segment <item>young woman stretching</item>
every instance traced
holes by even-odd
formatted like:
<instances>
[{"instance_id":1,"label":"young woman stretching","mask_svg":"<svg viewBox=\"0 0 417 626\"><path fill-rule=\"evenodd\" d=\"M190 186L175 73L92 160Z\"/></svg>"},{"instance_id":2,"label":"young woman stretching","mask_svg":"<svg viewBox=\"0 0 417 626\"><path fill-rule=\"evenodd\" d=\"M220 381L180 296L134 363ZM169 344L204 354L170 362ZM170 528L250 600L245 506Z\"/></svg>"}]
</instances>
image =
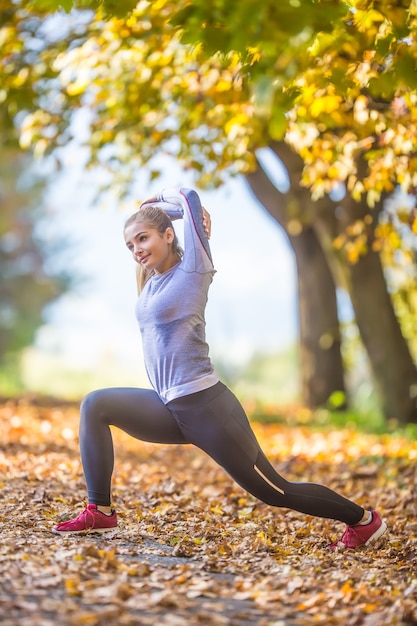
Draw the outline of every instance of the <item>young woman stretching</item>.
<instances>
[{"instance_id":1,"label":"young woman stretching","mask_svg":"<svg viewBox=\"0 0 417 626\"><path fill-rule=\"evenodd\" d=\"M208 242L210 231L210 216L202 207L196 191L182 188L165 190L155 197L143 203L138 211L127 220L124 231L126 244L139 268L140 295L136 307L136 313L142 337L145 366L153 389L121 388L102 389L89 393L82 402L80 421L80 445L82 462L88 490L88 507L76 517L54 526L53 532L63 535L74 533L105 532L117 526L117 513L111 507L111 480L114 462L114 453L110 425L117 426L137 439L158 443L191 443L206 452L242 487L252 495L271 506L288 508L305 514L342 521L348 525L341 539L330 547L355 548L375 542L386 531L386 525L375 511L367 510L324 486L311 483L289 482L276 472L261 450L242 407L234 395L218 378L211 363L205 336L205 309L208 291L215 272ZM184 220L184 253L180 248L171 220L180 219Z\"/></svg>"}]
</instances>

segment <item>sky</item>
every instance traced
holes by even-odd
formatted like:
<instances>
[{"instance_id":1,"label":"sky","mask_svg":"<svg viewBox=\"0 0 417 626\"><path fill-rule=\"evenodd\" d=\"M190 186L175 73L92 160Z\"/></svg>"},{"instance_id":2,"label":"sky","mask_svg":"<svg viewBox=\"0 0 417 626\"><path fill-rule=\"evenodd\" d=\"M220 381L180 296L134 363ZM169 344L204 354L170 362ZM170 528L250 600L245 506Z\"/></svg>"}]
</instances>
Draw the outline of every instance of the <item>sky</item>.
<instances>
[{"instance_id":1,"label":"sky","mask_svg":"<svg viewBox=\"0 0 417 626\"><path fill-rule=\"evenodd\" d=\"M36 347L42 354L60 358L71 367L94 368L110 363L113 367L142 369L140 335L134 315L136 292L134 263L125 246L122 233L124 221L137 207L137 203L165 187L194 186L174 162L167 162L162 177L151 184L139 181L140 197L122 205L108 198L104 206L93 206L92 201L95 185L93 178L84 170L75 153L68 161L64 172L51 184L47 195L48 219L42 225L43 236L49 240L62 242L62 253L56 262L81 278L73 291L47 310L47 324L38 331ZM243 363L255 352L273 352L282 350L295 341L297 333L296 280L294 256L280 228L252 195L243 178L236 178L215 192L197 190L212 219L211 249L217 272L210 290L206 316L208 340L213 357L229 363Z\"/></svg>"}]
</instances>

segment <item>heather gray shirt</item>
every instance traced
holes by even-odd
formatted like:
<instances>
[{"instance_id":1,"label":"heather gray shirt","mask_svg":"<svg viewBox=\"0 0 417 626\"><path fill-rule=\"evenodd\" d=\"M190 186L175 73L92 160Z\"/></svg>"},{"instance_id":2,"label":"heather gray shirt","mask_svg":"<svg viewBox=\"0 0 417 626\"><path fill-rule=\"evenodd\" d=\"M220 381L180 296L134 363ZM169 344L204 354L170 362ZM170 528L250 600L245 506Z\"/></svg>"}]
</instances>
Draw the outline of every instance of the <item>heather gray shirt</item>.
<instances>
[{"instance_id":1,"label":"heather gray shirt","mask_svg":"<svg viewBox=\"0 0 417 626\"><path fill-rule=\"evenodd\" d=\"M192 190L184 188L180 189L165 189L158 197L157 205L164 209L173 220L183 218L184 222L184 256L178 264L166 272L153 275L146 283L139 297L136 307L136 315L141 332L145 365L150 382L164 403L179 397L203 390L215 384L219 381L209 357L209 350L205 334L205 310L209 288L215 272L212 261L208 240L202 225L202 212L198 194Z\"/></svg>"}]
</instances>

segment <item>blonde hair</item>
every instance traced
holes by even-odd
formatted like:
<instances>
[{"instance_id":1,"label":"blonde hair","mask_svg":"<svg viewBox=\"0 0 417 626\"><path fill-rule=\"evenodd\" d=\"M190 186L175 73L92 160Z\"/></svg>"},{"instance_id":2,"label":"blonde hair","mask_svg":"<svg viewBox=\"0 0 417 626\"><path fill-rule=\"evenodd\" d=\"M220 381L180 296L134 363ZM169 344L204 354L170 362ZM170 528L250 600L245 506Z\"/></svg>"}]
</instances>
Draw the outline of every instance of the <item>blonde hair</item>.
<instances>
[{"instance_id":1,"label":"blonde hair","mask_svg":"<svg viewBox=\"0 0 417 626\"><path fill-rule=\"evenodd\" d=\"M171 243L173 253L177 256L179 261L182 259L183 251L179 244L178 238L176 234L171 220L165 211L158 207L151 204L142 207L135 213L130 216L126 221L124 226L125 230L131 224L135 222L143 222L150 228L156 229L161 235L165 233L168 228L173 229L174 237ZM138 293L140 293L148 279L156 272L153 270L147 270L141 265L137 265L136 272L136 276Z\"/></svg>"}]
</instances>

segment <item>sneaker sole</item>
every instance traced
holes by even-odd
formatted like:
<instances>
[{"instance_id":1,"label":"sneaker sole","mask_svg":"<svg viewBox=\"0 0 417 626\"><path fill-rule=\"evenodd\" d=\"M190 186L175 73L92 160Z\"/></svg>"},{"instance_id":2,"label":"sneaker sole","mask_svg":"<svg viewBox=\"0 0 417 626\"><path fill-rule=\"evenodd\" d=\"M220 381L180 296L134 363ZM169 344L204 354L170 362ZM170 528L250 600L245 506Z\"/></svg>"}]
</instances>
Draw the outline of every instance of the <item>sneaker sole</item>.
<instances>
[{"instance_id":1,"label":"sneaker sole","mask_svg":"<svg viewBox=\"0 0 417 626\"><path fill-rule=\"evenodd\" d=\"M116 530L118 527L111 527L107 528L101 528L103 529L97 528L85 529L77 531L61 531L55 528L52 528L52 533L63 536L72 535L76 535L83 534L81 535L94 534L100 534Z\"/></svg>"},{"instance_id":2,"label":"sneaker sole","mask_svg":"<svg viewBox=\"0 0 417 626\"><path fill-rule=\"evenodd\" d=\"M381 525L370 538L366 541L364 545L367 546L376 541L387 531L387 525L383 520L381 524Z\"/></svg>"}]
</instances>

